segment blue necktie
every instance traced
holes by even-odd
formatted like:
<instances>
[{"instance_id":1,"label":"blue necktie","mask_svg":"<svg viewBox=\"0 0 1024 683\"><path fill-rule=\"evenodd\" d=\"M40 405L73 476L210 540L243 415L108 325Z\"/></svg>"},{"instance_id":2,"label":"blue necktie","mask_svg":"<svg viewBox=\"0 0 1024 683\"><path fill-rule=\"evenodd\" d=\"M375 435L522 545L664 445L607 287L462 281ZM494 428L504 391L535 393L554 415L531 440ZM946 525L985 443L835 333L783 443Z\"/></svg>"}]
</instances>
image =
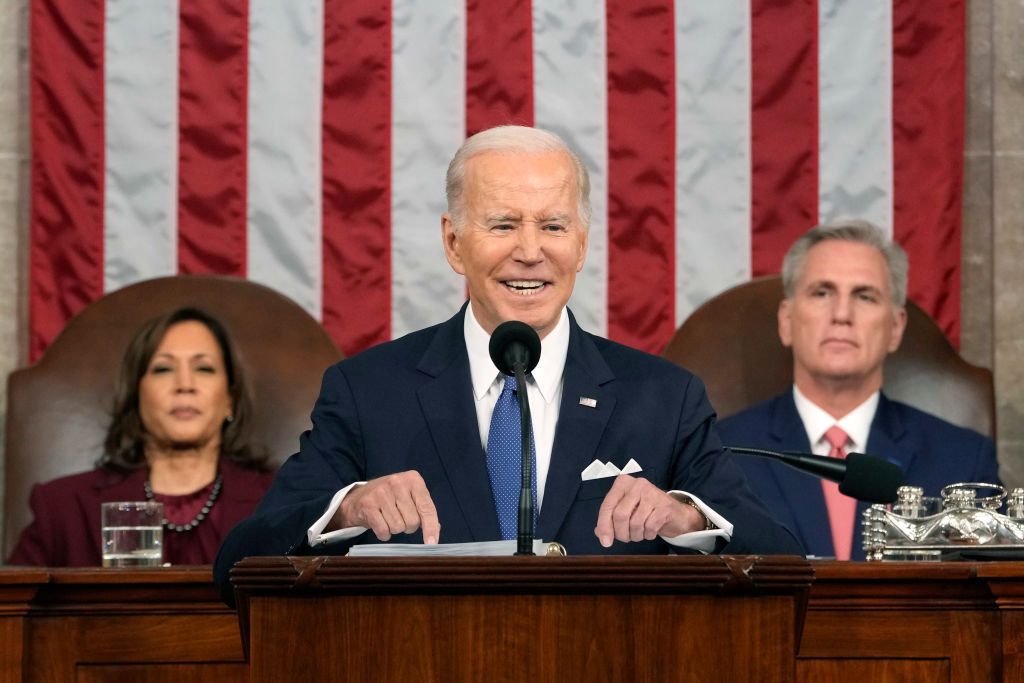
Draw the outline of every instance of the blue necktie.
<instances>
[{"instance_id":1,"label":"blue necktie","mask_svg":"<svg viewBox=\"0 0 1024 683\"><path fill-rule=\"evenodd\" d=\"M496 510L503 539L517 539L518 504L521 486L521 426L520 413L516 391L516 378L506 376L503 388L493 411L488 436L486 458ZM537 515L536 453L531 431L532 479L531 483L535 528Z\"/></svg>"}]
</instances>

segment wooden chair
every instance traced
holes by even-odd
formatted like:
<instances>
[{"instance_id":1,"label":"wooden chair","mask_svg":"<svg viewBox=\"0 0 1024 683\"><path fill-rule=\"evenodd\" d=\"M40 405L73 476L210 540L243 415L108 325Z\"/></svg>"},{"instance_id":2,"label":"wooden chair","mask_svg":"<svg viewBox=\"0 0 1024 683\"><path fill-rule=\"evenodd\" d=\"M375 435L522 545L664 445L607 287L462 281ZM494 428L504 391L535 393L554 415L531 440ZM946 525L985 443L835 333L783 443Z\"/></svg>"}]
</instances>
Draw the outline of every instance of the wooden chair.
<instances>
[{"instance_id":1,"label":"wooden chair","mask_svg":"<svg viewBox=\"0 0 1024 683\"><path fill-rule=\"evenodd\" d=\"M117 369L125 347L143 323L160 313L184 306L198 306L220 319L227 328L249 377L254 401L254 441L267 447L275 467L296 450L300 433L309 427L309 415L318 394L323 371L343 356L321 325L295 302L267 287L239 278L196 275L168 277L141 282L111 293L90 304L68 323L35 365L12 372L9 378L6 432L3 558L9 554L20 532L31 520L27 497L33 484L91 468L100 455L109 420Z\"/></svg>"},{"instance_id":2,"label":"wooden chair","mask_svg":"<svg viewBox=\"0 0 1024 683\"><path fill-rule=\"evenodd\" d=\"M683 322L661 355L698 374L706 383L710 400L721 418L732 415L756 403L781 393L792 384L793 361L790 350L782 346L778 335L777 312L783 293L780 276L774 275L760 278L730 289L706 302ZM884 368L884 391L889 397L992 437L995 432L995 404L992 371L964 361L932 318L913 302L907 301L908 323L900 348L888 356Z\"/></svg>"}]
</instances>

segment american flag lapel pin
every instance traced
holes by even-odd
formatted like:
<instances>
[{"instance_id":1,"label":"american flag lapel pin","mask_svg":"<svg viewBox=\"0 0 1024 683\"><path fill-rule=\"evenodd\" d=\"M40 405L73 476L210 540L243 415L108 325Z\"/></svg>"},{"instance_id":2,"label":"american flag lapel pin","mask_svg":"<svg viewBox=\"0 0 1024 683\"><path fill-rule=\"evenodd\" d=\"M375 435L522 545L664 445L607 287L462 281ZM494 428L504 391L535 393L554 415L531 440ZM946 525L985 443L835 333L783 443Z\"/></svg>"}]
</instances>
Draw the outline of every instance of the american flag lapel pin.
<instances>
[{"instance_id":1,"label":"american flag lapel pin","mask_svg":"<svg viewBox=\"0 0 1024 683\"><path fill-rule=\"evenodd\" d=\"M597 400L594 398L581 396L579 399L579 405L580 405L592 408L597 408Z\"/></svg>"}]
</instances>

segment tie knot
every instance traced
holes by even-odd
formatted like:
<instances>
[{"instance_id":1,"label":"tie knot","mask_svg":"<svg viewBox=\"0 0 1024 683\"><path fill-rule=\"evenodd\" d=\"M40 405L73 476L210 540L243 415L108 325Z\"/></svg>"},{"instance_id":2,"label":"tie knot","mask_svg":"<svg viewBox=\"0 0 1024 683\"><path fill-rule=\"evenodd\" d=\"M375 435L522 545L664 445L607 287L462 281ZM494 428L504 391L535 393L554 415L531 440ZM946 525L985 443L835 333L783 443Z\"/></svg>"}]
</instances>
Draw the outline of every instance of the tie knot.
<instances>
[{"instance_id":1,"label":"tie knot","mask_svg":"<svg viewBox=\"0 0 1024 683\"><path fill-rule=\"evenodd\" d=\"M826 439L834 449L844 450L849 437L845 431L837 425L836 425L829 428L825 433L825 437Z\"/></svg>"},{"instance_id":2,"label":"tie knot","mask_svg":"<svg viewBox=\"0 0 1024 683\"><path fill-rule=\"evenodd\" d=\"M515 376L507 376L506 374L503 389L503 393L508 391L515 392L517 389L517 384Z\"/></svg>"}]
</instances>

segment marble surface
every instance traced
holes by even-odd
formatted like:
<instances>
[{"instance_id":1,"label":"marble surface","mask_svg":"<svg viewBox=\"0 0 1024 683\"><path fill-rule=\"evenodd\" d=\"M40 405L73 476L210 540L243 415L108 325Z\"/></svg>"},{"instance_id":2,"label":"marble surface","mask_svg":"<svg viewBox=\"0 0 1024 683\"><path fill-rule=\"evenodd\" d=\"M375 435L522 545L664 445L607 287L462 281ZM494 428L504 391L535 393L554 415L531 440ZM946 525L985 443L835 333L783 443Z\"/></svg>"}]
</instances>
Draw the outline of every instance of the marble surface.
<instances>
[{"instance_id":1,"label":"marble surface","mask_svg":"<svg viewBox=\"0 0 1024 683\"><path fill-rule=\"evenodd\" d=\"M1024 0L996 0L993 4L993 110L992 121L994 154L993 169L994 216L992 277L993 281L995 319L993 323L994 353L993 367L996 379L998 443L1004 481L1016 485L1024 485Z\"/></svg>"},{"instance_id":2,"label":"marble surface","mask_svg":"<svg viewBox=\"0 0 1024 683\"><path fill-rule=\"evenodd\" d=\"M6 416L6 376L24 362L26 346L23 341L27 318L24 302L27 244L28 190L28 99L27 94L28 0L0 0L0 376L5 380L0 392L0 417ZM4 423L0 418L0 445L3 437ZM3 504L3 490L0 486L0 511ZM4 475L0 458L0 479Z\"/></svg>"}]
</instances>

